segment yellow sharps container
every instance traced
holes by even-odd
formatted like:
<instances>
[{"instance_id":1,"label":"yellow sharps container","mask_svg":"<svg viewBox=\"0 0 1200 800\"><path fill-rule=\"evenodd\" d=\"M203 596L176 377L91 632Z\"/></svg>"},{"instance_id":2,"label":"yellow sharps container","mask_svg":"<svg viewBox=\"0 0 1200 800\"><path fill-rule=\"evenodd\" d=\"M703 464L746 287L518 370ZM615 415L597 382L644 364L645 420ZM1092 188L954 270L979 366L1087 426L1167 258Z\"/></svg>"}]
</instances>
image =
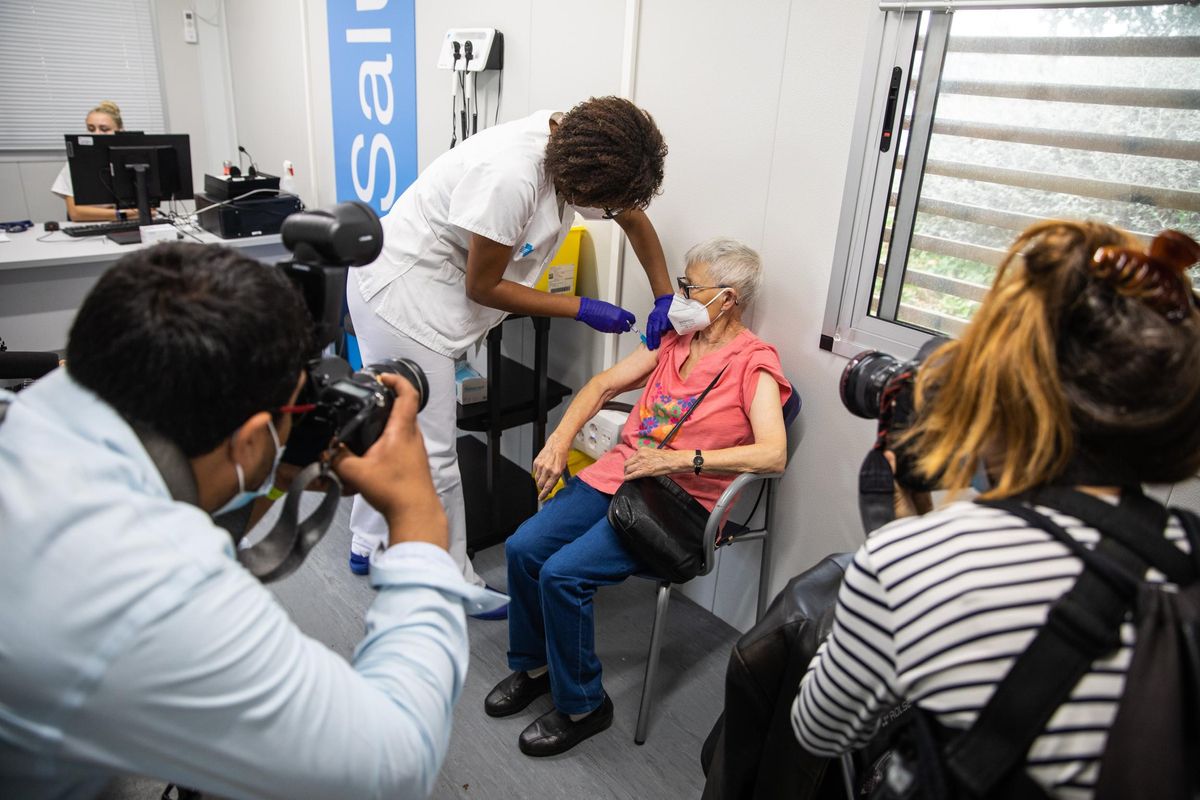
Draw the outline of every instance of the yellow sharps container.
<instances>
[{"instance_id":1,"label":"yellow sharps container","mask_svg":"<svg viewBox=\"0 0 1200 800\"><path fill-rule=\"evenodd\" d=\"M579 258L582 237L587 229L581 224L571 228L562 246L551 260L534 286L535 289L553 294L576 294Z\"/></svg>"}]
</instances>

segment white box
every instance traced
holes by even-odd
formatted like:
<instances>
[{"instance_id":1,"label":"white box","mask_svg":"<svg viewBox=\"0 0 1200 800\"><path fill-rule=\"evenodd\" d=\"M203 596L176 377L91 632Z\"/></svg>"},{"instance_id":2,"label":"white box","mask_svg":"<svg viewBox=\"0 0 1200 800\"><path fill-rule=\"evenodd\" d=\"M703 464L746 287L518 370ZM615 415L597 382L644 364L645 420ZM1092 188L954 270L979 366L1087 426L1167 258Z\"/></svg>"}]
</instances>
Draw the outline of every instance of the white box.
<instances>
[{"instance_id":1,"label":"white box","mask_svg":"<svg viewBox=\"0 0 1200 800\"><path fill-rule=\"evenodd\" d=\"M601 410L577 433L573 443L573 447L597 459L616 446L620 439L620 434L628 417L628 413L610 410Z\"/></svg>"},{"instance_id":2,"label":"white box","mask_svg":"<svg viewBox=\"0 0 1200 800\"><path fill-rule=\"evenodd\" d=\"M458 404L465 405L487 401L487 379L482 376L463 358L456 363L456 396Z\"/></svg>"},{"instance_id":3,"label":"white box","mask_svg":"<svg viewBox=\"0 0 1200 800\"><path fill-rule=\"evenodd\" d=\"M174 241L177 239L182 238L182 234L170 223L161 223L159 224L141 226L140 229L142 243L147 244L164 241Z\"/></svg>"}]
</instances>

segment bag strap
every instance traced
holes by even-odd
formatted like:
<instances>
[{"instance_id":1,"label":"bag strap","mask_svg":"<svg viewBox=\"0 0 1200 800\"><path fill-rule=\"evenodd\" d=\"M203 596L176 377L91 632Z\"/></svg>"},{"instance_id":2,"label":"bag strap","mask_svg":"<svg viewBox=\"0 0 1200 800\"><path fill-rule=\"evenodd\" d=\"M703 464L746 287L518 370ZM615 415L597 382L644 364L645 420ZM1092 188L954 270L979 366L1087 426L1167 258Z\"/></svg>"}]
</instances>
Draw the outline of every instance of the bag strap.
<instances>
[{"instance_id":1,"label":"bag strap","mask_svg":"<svg viewBox=\"0 0 1200 800\"><path fill-rule=\"evenodd\" d=\"M1056 509L1079 519L1132 552L1149 565L1161 571L1173 584L1186 585L1196 579L1196 567L1192 558L1169 541L1163 534L1169 519L1169 511L1161 504L1143 494L1139 487L1127 487L1122 490L1121 501L1117 506L1088 494L1062 486L1048 486L1036 490L1031 497L1032 502ZM1142 576L1139 572L1138 579L1140 584Z\"/></svg>"},{"instance_id":2,"label":"bag strap","mask_svg":"<svg viewBox=\"0 0 1200 800\"><path fill-rule=\"evenodd\" d=\"M984 501L980 504L1001 509L1050 534L1084 559L1085 567L1074 587L1051 607L1045 623L1026 650L1015 661L976 720L974 725L946 748L946 764L960 782L981 797L994 789L1015 769L1022 767L1030 746L1096 659L1120 646L1119 629L1136 594L1140 576L1145 567L1136 556L1106 539L1099 545L1104 557L1087 550L1056 522L1015 499Z\"/></svg>"},{"instance_id":3,"label":"bag strap","mask_svg":"<svg viewBox=\"0 0 1200 800\"><path fill-rule=\"evenodd\" d=\"M665 447L675 435L684 422L687 420L708 394L729 366L727 363L717 374L705 389L687 410L659 445L657 449L661 449Z\"/></svg>"},{"instance_id":4,"label":"bag strap","mask_svg":"<svg viewBox=\"0 0 1200 800\"><path fill-rule=\"evenodd\" d=\"M1178 517L1188 539L1193 563L1200 569L1200 516L1189 510L1177 507L1173 507L1169 510Z\"/></svg>"}]
</instances>

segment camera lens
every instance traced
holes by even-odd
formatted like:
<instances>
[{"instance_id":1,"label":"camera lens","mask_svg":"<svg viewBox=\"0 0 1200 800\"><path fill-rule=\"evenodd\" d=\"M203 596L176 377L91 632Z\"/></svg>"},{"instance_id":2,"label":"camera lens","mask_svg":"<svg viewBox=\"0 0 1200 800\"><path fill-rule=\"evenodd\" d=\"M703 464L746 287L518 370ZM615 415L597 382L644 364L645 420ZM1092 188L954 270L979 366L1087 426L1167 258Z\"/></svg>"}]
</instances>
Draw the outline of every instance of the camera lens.
<instances>
[{"instance_id":1,"label":"camera lens","mask_svg":"<svg viewBox=\"0 0 1200 800\"><path fill-rule=\"evenodd\" d=\"M415 361L405 358L385 359L367 366L365 370L377 374L389 373L399 375L410 383L416 390L418 394L418 411L423 410L428 402L429 392L428 380L423 370Z\"/></svg>"},{"instance_id":2,"label":"camera lens","mask_svg":"<svg viewBox=\"0 0 1200 800\"><path fill-rule=\"evenodd\" d=\"M841 399L848 411L857 416L868 419L879 419L883 391L894 376L903 369L904 363L889 354L878 351L867 351L856 356L847 364L841 376L839 388Z\"/></svg>"}]
</instances>

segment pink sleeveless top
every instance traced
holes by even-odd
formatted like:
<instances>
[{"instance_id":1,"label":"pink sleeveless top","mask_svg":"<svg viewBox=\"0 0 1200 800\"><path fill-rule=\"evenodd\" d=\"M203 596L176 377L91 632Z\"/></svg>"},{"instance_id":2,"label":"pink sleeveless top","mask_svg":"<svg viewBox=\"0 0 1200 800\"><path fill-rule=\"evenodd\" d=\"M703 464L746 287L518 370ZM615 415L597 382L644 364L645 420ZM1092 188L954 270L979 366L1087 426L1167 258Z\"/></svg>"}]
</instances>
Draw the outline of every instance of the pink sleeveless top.
<instances>
[{"instance_id":1,"label":"pink sleeveless top","mask_svg":"<svg viewBox=\"0 0 1200 800\"><path fill-rule=\"evenodd\" d=\"M670 450L711 451L754 443L749 414L761 371L766 371L779 385L781 401L785 403L793 390L784 375L776 349L746 329L718 351L706 355L694 366L685 380L678 373L688 357L693 334L681 336L671 333L664 335L658 355L658 362L622 430L619 443L595 463L579 473L581 480L601 492L613 495L624 479L624 462L641 447L657 447L722 368L727 365L724 374L667 446ZM696 474L690 470L669 476L710 511L722 492L737 475L731 474Z\"/></svg>"}]
</instances>

